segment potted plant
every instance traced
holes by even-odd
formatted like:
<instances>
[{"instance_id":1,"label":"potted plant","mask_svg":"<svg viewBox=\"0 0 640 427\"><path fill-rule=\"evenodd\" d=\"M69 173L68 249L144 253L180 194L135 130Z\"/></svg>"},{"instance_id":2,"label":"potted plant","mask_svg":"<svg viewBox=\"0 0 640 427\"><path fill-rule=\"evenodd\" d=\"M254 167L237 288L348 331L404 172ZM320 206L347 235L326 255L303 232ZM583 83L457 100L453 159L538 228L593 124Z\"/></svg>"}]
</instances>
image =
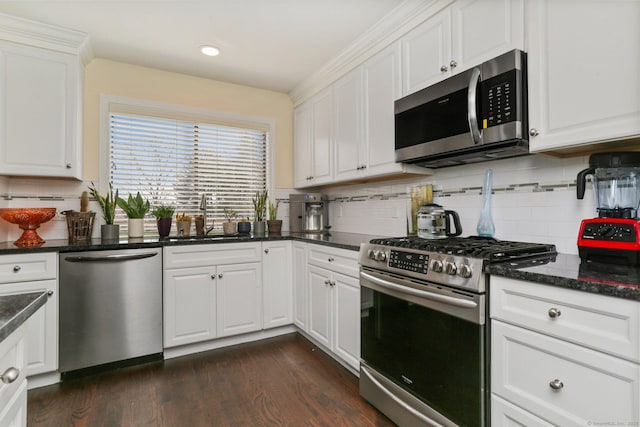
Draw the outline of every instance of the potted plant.
<instances>
[{"instance_id":1,"label":"potted plant","mask_svg":"<svg viewBox=\"0 0 640 427\"><path fill-rule=\"evenodd\" d=\"M177 225L177 230L178 236L185 237L189 236L190 234L191 223L192 217L184 213L176 215Z\"/></svg>"},{"instance_id":2,"label":"potted plant","mask_svg":"<svg viewBox=\"0 0 640 427\"><path fill-rule=\"evenodd\" d=\"M118 193L117 188L114 195L112 183L109 183L109 191L106 196L100 195L94 183L91 181L92 186L88 188L92 195L97 201L102 210L102 214L105 224L101 225L101 238L104 240L110 240L119 239L119 224L114 224L115 218L115 210L117 205Z\"/></svg>"},{"instance_id":3,"label":"potted plant","mask_svg":"<svg viewBox=\"0 0 640 427\"><path fill-rule=\"evenodd\" d=\"M158 232L160 237L163 238L167 237L170 233L172 221L172 219L175 209L173 206L167 206L162 204L157 207L151 212L156 219Z\"/></svg>"},{"instance_id":4,"label":"potted plant","mask_svg":"<svg viewBox=\"0 0 640 427\"><path fill-rule=\"evenodd\" d=\"M266 189L264 192L256 192L255 196L252 200L254 208L254 221L253 225L254 235L259 236L264 236L266 232L266 222L264 221L266 213L268 192Z\"/></svg>"},{"instance_id":5,"label":"potted plant","mask_svg":"<svg viewBox=\"0 0 640 427\"><path fill-rule=\"evenodd\" d=\"M249 234L251 230L251 222L249 222L249 217L245 217L247 218L241 218L237 225L237 229L239 234Z\"/></svg>"},{"instance_id":6,"label":"potted plant","mask_svg":"<svg viewBox=\"0 0 640 427\"><path fill-rule=\"evenodd\" d=\"M127 200L121 198L117 198L117 205L124 211L128 218L128 236L132 238L139 237L143 237L144 233L144 216L150 211L150 205L148 200L144 200L139 191L134 198L130 193Z\"/></svg>"},{"instance_id":7,"label":"potted plant","mask_svg":"<svg viewBox=\"0 0 640 427\"><path fill-rule=\"evenodd\" d=\"M232 235L236 233L237 222L233 221L237 218L237 212L230 208L224 208L223 212L224 216L227 221L223 223L223 233L226 235Z\"/></svg>"},{"instance_id":8,"label":"potted plant","mask_svg":"<svg viewBox=\"0 0 640 427\"><path fill-rule=\"evenodd\" d=\"M268 219L267 221L268 231L270 235L272 234L279 235L281 232L282 224L282 220L277 220L277 215L278 207L280 202L278 199L274 205L269 199L268 204Z\"/></svg>"}]
</instances>

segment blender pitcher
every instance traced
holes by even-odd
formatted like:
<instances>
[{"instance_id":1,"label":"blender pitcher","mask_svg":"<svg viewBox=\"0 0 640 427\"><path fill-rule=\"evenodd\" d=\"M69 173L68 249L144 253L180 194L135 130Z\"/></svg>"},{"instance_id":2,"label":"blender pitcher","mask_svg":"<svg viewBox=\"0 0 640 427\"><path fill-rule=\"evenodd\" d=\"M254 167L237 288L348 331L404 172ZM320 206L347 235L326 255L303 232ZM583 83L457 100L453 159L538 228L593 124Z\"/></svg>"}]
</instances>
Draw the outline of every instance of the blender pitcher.
<instances>
[{"instance_id":1,"label":"blender pitcher","mask_svg":"<svg viewBox=\"0 0 640 427\"><path fill-rule=\"evenodd\" d=\"M586 178L587 174L592 176L596 208L599 217L618 218L624 218L628 219L637 218L637 213L640 200L640 152L615 152L592 154L589 159L589 168L580 171L577 176L577 199L583 199L585 191Z\"/></svg>"}]
</instances>

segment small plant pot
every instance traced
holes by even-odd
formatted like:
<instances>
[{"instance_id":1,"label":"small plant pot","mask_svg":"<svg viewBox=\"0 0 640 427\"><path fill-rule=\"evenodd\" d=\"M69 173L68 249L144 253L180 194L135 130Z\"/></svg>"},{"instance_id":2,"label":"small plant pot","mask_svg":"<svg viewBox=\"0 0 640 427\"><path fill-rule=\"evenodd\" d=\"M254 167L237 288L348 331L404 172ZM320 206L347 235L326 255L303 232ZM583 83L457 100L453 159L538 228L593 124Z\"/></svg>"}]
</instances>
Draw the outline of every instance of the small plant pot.
<instances>
[{"instance_id":1,"label":"small plant pot","mask_svg":"<svg viewBox=\"0 0 640 427\"><path fill-rule=\"evenodd\" d=\"M224 235L234 235L236 232L237 227L237 223L235 222L224 222L223 225L223 231Z\"/></svg>"},{"instance_id":2,"label":"small plant pot","mask_svg":"<svg viewBox=\"0 0 640 427\"><path fill-rule=\"evenodd\" d=\"M128 218L128 237L133 238L144 237L144 218Z\"/></svg>"},{"instance_id":3,"label":"small plant pot","mask_svg":"<svg viewBox=\"0 0 640 427\"><path fill-rule=\"evenodd\" d=\"M191 222L192 221L177 221L177 235L185 237L190 236Z\"/></svg>"},{"instance_id":4,"label":"small plant pot","mask_svg":"<svg viewBox=\"0 0 640 427\"><path fill-rule=\"evenodd\" d=\"M257 222L253 222L253 232L254 236L265 236L266 234L266 222L264 221L255 221Z\"/></svg>"},{"instance_id":5,"label":"small plant pot","mask_svg":"<svg viewBox=\"0 0 640 427\"><path fill-rule=\"evenodd\" d=\"M281 234L282 224L282 220L268 220L267 223L268 229L268 233L271 235L279 235Z\"/></svg>"},{"instance_id":6,"label":"small plant pot","mask_svg":"<svg viewBox=\"0 0 640 427\"><path fill-rule=\"evenodd\" d=\"M171 229L172 221L172 217L167 217L169 218L159 218L157 221L157 227L160 238L165 238L169 236Z\"/></svg>"},{"instance_id":7,"label":"small plant pot","mask_svg":"<svg viewBox=\"0 0 640 427\"><path fill-rule=\"evenodd\" d=\"M238 233L243 234L249 234L251 231L251 223L249 222L239 222L237 225L237 229Z\"/></svg>"},{"instance_id":8,"label":"small plant pot","mask_svg":"<svg viewBox=\"0 0 640 427\"><path fill-rule=\"evenodd\" d=\"M101 239L104 241L115 241L119 240L119 224L101 224Z\"/></svg>"}]
</instances>

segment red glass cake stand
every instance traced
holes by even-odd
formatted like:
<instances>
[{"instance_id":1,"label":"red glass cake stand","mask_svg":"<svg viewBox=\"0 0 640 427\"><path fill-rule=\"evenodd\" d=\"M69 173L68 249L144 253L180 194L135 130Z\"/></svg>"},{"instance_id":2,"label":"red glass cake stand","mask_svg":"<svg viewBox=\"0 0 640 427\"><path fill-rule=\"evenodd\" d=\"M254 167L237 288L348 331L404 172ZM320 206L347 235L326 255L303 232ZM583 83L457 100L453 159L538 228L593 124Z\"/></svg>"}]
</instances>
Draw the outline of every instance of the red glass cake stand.
<instances>
[{"instance_id":1,"label":"red glass cake stand","mask_svg":"<svg viewBox=\"0 0 640 427\"><path fill-rule=\"evenodd\" d=\"M19 239L14 242L15 245L20 247L39 246L46 242L37 234L36 229L40 227L40 224L47 222L55 216L56 208L0 208L0 217L9 222L18 225L20 229L24 230Z\"/></svg>"}]
</instances>

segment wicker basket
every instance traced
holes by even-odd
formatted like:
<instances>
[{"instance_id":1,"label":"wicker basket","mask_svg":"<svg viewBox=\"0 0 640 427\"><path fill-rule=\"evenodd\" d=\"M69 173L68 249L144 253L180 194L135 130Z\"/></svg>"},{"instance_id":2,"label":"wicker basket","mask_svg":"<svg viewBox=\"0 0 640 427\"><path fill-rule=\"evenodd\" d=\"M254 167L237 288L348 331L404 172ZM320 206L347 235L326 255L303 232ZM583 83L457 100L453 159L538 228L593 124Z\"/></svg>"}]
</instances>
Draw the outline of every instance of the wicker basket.
<instances>
[{"instance_id":1,"label":"wicker basket","mask_svg":"<svg viewBox=\"0 0 640 427\"><path fill-rule=\"evenodd\" d=\"M87 241L91 239L95 216L95 212L85 212L69 211L61 212L66 215L69 238L69 242L78 242Z\"/></svg>"}]
</instances>

